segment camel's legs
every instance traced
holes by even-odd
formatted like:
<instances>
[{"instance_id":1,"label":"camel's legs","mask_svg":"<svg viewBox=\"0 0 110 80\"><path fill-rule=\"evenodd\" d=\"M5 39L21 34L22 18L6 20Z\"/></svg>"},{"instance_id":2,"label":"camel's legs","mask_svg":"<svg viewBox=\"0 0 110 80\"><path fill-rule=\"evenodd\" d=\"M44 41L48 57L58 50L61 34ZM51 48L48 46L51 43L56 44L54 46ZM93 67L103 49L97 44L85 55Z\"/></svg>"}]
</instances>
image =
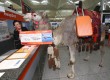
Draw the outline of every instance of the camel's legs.
<instances>
[{"instance_id":1,"label":"camel's legs","mask_svg":"<svg viewBox=\"0 0 110 80\"><path fill-rule=\"evenodd\" d=\"M104 49L104 45L103 43L100 47L100 51L101 59L99 66L102 67L103 63L103 58L105 53Z\"/></svg>"},{"instance_id":2,"label":"camel's legs","mask_svg":"<svg viewBox=\"0 0 110 80\"><path fill-rule=\"evenodd\" d=\"M70 55L70 59L71 71L67 76L69 77L67 78L74 78L75 76L74 66L75 64L75 47L73 46L69 46Z\"/></svg>"}]
</instances>

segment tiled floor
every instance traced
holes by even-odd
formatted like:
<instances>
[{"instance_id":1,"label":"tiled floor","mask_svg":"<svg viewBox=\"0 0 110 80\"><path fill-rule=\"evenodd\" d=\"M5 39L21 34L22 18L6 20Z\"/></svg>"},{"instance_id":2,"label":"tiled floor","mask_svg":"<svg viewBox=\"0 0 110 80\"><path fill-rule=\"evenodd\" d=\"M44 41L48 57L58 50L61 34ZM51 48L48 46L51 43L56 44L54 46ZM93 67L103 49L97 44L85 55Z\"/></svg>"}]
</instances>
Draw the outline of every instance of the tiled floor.
<instances>
[{"instance_id":1,"label":"tiled floor","mask_svg":"<svg viewBox=\"0 0 110 80\"><path fill-rule=\"evenodd\" d=\"M91 54L90 55L90 60L87 62L83 61L83 59L86 55L86 52L78 53L76 53L76 57L75 72L75 79L68 79L67 77L67 73L68 73L70 68L69 68L68 64L69 60L69 52L67 48L67 47L62 46L60 47L59 48L61 63L61 69L59 70L53 71L53 70L48 68L47 59L46 60L43 73L42 80L110 80L110 49L109 51L110 47L105 47L105 53L106 53L104 57L104 64L102 68L101 69L98 65L100 60L100 56L99 51L95 51Z\"/></svg>"}]
</instances>

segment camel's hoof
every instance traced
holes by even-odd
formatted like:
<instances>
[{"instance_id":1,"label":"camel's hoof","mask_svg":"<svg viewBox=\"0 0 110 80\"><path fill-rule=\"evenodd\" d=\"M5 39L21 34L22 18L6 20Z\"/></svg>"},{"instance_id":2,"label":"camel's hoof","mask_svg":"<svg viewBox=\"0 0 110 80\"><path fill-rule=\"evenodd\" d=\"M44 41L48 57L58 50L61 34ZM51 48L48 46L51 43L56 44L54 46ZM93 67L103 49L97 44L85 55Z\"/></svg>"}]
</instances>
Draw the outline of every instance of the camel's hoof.
<instances>
[{"instance_id":1,"label":"camel's hoof","mask_svg":"<svg viewBox=\"0 0 110 80\"><path fill-rule=\"evenodd\" d=\"M56 66L56 69L60 69L60 66Z\"/></svg>"},{"instance_id":2,"label":"camel's hoof","mask_svg":"<svg viewBox=\"0 0 110 80\"><path fill-rule=\"evenodd\" d=\"M68 78L72 79L76 76L75 75L70 73L70 74L67 75Z\"/></svg>"},{"instance_id":3,"label":"camel's hoof","mask_svg":"<svg viewBox=\"0 0 110 80\"><path fill-rule=\"evenodd\" d=\"M102 64L99 64L99 67L103 67Z\"/></svg>"},{"instance_id":4,"label":"camel's hoof","mask_svg":"<svg viewBox=\"0 0 110 80\"><path fill-rule=\"evenodd\" d=\"M88 61L88 59L83 59L84 61Z\"/></svg>"}]
</instances>

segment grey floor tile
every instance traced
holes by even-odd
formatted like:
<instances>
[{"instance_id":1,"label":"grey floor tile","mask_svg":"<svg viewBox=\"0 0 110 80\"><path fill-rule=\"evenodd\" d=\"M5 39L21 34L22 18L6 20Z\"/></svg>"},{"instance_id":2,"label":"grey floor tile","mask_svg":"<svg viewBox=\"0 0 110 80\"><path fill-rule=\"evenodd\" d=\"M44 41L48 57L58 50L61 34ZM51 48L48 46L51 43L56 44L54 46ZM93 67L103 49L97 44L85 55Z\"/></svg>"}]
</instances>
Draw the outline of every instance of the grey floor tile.
<instances>
[{"instance_id":1,"label":"grey floor tile","mask_svg":"<svg viewBox=\"0 0 110 80\"><path fill-rule=\"evenodd\" d=\"M94 74L95 75L91 75L87 74L88 75L79 76L79 78L78 76L79 80L101 80L99 79L98 79L98 75Z\"/></svg>"},{"instance_id":2,"label":"grey floor tile","mask_svg":"<svg viewBox=\"0 0 110 80\"><path fill-rule=\"evenodd\" d=\"M66 78L68 77L62 77L64 78L60 78L60 80L79 80L78 77L76 77L72 79Z\"/></svg>"},{"instance_id":3,"label":"grey floor tile","mask_svg":"<svg viewBox=\"0 0 110 80\"><path fill-rule=\"evenodd\" d=\"M61 80L58 78L53 78L51 79L41 79L44 80Z\"/></svg>"},{"instance_id":4,"label":"grey floor tile","mask_svg":"<svg viewBox=\"0 0 110 80\"><path fill-rule=\"evenodd\" d=\"M87 80L101 80L99 79L98 79L98 75L94 74L95 75L85 75L87 76Z\"/></svg>"},{"instance_id":5,"label":"grey floor tile","mask_svg":"<svg viewBox=\"0 0 110 80\"><path fill-rule=\"evenodd\" d=\"M105 73L109 80L110 80L110 71L109 71Z\"/></svg>"},{"instance_id":6,"label":"grey floor tile","mask_svg":"<svg viewBox=\"0 0 110 80\"><path fill-rule=\"evenodd\" d=\"M96 74L98 75L98 79L101 80L110 80L110 77L106 74L108 73L98 73L100 74Z\"/></svg>"},{"instance_id":7,"label":"grey floor tile","mask_svg":"<svg viewBox=\"0 0 110 80\"><path fill-rule=\"evenodd\" d=\"M63 47L59 47L60 56L61 64L61 69L59 70L54 71L50 69L48 69L47 59L46 61L44 70L43 75L43 80L110 80L110 47L105 47L105 51L106 55L105 53L104 58L103 67L101 68L98 66L100 61L100 53L99 49L98 51L93 51L91 55L90 53L90 57L89 61L85 61L87 62L83 61L83 60L85 57L87 53L88 52L82 52L80 53L76 52L75 58L76 56L75 71L75 79L68 79L67 77L67 73L70 72L70 66L68 66L69 58L69 52L67 48L68 47L61 46Z\"/></svg>"},{"instance_id":8,"label":"grey floor tile","mask_svg":"<svg viewBox=\"0 0 110 80\"><path fill-rule=\"evenodd\" d=\"M59 78L59 70L57 70L53 71L53 69L49 69L48 67L48 63L46 62L44 68L44 70L43 74L42 79L50 79ZM47 59L46 60L47 62Z\"/></svg>"}]
</instances>

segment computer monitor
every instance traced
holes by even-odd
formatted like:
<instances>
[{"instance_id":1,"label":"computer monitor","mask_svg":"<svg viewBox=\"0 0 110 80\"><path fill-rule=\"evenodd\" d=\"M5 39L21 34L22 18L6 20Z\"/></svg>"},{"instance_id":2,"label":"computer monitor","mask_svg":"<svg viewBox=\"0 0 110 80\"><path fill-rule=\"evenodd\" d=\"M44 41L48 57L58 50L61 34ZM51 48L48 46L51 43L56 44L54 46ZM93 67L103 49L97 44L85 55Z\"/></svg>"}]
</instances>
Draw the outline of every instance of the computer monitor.
<instances>
[{"instance_id":1,"label":"computer monitor","mask_svg":"<svg viewBox=\"0 0 110 80\"><path fill-rule=\"evenodd\" d=\"M110 24L110 13L102 13L102 23L108 24L109 22Z\"/></svg>"}]
</instances>

